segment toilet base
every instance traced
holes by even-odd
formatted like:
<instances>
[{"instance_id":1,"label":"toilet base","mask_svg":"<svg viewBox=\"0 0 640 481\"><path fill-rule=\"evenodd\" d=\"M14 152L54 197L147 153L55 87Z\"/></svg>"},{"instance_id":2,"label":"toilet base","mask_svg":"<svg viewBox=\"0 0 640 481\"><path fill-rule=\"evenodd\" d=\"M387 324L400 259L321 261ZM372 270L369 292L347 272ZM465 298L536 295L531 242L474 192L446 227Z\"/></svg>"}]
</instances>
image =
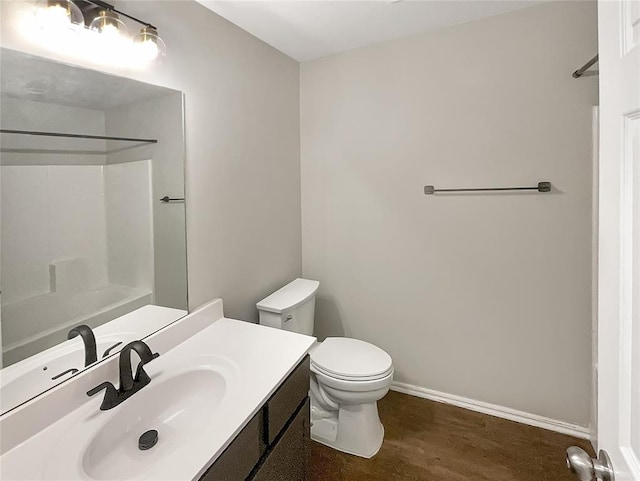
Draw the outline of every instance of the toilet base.
<instances>
[{"instance_id":1,"label":"toilet base","mask_svg":"<svg viewBox=\"0 0 640 481\"><path fill-rule=\"evenodd\" d=\"M382 444L384 436L384 428L379 419L376 402L357 405L343 405L336 411L325 411L314 403L312 396L311 419L311 438L315 441L343 452L365 458L371 458L378 452Z\"/></svg>"}]
</instances>

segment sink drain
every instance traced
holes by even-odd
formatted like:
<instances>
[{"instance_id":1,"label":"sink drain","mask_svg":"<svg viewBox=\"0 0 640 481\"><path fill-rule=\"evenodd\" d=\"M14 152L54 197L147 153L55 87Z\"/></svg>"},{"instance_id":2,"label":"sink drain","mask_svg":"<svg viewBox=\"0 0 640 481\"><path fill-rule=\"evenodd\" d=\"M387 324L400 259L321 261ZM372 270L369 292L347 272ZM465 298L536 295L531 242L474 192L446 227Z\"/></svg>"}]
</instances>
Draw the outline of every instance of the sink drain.
<instances>
[{"instance_id":1,"label":"sink drain","mask_svg":"<svg viewBox=\"0 0 640 481\"><path fill-rule=\"evenodd\" d=\"M155 446L158 440L158 430L149 430L142 434L139 439L138 446L140 450L146 450L150 449Z\"/></svg>"}]
</instances>

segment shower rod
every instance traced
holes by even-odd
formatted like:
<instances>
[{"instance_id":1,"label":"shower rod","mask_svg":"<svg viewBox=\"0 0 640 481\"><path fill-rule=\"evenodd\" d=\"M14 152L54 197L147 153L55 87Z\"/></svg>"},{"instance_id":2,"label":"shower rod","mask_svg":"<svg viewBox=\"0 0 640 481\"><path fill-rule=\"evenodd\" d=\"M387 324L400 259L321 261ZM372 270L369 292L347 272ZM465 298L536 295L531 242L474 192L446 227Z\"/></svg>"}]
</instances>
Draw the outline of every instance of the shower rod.
<instances>
[{"instance_id":1,"label":"shower rod","mask_svg":"<svg viewBox=\"0 0 640 481\"><path fill-rule=\"evenodd\" d=\"M33 131L9 129L0 129L0 133L11 134L51 137L72 138L95 140L106 140L130 142L153 143L158 143L157 139L150 139L130 138L122 137L104 136L79 134L52 132Z\"/></svg>"},{"instance_id":2,"label":"shower rod","mask_svg":"<svg viewBox=\"0 0 640 481\"><path fill-rule=\"evenodd\" d=\"M536 191L542 193L547 193L551 191L551 183L547 181L538 182L537 186L527 187L506 187L484 188L472 188L450 189L437 189L432 185L424 185L424 195L432 195L437 193L456 192L480 192L503 191Z\"/></svg>"}]
</instances>

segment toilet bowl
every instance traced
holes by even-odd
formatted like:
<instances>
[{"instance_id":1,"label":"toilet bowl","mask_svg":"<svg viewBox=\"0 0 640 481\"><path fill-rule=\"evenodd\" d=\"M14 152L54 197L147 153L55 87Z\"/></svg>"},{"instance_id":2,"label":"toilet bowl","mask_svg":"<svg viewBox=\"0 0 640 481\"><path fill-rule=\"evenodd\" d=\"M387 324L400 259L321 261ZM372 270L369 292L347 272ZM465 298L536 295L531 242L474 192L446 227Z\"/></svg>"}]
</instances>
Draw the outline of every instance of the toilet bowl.
<instances>
[{"instance_id":1,"label":"toilet bowl","mask_svg":"<svg viewBox=\"0 0 640 481\"><path fill-rule=\"evenodd\" d=\"M393 376L393 366L391 358L385 351L365 341L342 337L330 337L310 350L311 383L310 388L311 410L311 439L347 453L367 458L374 456L381 447L384 436L384 429L378 416L377 403L389 390ZM260 324L309 335L313 334L315 298L319 283L311 280L296 279L257 304L260 315Z\"/></svg>"},{"instance_id":2,"label":"toilet bowl","mask_svg":"<svg viewBox=\"0 0 640 481\"><path fill-rule=\"evenodd\" d=\"M321 443L345 452L367 458L374 456L383 444L384 429L378 416L377 401L386 395L389 390L393 376L393 368L391 358L387 353L373 345L356 339L344 338L328 338L311 352L311 438Z\"/></svg>"}]
</instances>

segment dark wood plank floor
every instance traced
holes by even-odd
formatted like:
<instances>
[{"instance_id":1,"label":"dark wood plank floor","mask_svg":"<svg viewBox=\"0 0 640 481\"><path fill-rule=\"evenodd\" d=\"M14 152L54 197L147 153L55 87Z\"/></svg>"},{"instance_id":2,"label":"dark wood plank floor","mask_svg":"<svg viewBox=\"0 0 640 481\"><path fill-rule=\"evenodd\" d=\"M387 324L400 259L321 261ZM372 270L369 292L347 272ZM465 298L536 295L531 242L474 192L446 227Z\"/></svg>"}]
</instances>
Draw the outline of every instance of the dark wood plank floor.
<instances>
[{"instance_id":1,"label":"dark wood plank floor","mask_svg":"<svg viewBox=\"0 0 640 481\"><path fill-rule=\"evenodd\" d=\"M379 453L369 460L345 454L312 441L310 481L388 481L393 480L416 481L570 481L574 479L566 468L564 453L567 447L574 444L593 452L587 441L451 406L394 392L390 392L379 404L380 417L385 427L385 440Z\"/></svg>"}]
</instances>

